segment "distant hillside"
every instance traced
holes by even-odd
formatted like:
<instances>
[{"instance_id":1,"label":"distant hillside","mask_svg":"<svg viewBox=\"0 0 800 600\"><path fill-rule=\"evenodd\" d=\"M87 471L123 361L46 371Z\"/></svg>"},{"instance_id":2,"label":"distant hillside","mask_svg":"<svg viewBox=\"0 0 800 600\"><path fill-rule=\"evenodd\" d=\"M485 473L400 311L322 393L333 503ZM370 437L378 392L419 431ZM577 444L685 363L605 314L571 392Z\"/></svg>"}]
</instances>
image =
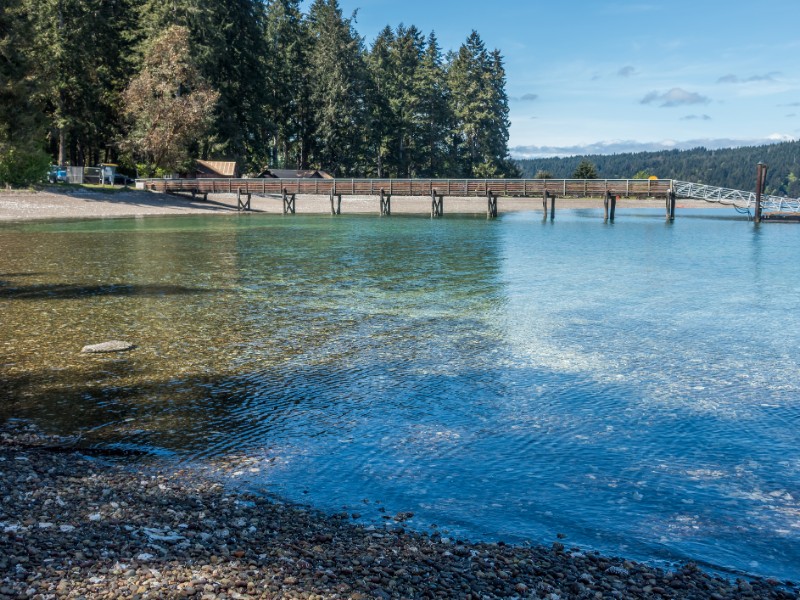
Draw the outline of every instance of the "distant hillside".
<instances>
[{"instance_id":1,"label":"distant hillside","mask_svg":"<svg viewBox=\"0 0 800 600\"><path fill-rule=\"evenodd\" d=\"M758 162L765 162L769 167L767 185L768 193L800 198L800 140L770 145L717 150L697 149L651 152L517 160L524 177L533 179L539 171L547 171L555 178L571 178L581 160L588 160L596 166L599 178L630 178L640 171L665 179L675 179L736 189L751 190L755 188L756 166Z\"/></svg>"}]
</instances>

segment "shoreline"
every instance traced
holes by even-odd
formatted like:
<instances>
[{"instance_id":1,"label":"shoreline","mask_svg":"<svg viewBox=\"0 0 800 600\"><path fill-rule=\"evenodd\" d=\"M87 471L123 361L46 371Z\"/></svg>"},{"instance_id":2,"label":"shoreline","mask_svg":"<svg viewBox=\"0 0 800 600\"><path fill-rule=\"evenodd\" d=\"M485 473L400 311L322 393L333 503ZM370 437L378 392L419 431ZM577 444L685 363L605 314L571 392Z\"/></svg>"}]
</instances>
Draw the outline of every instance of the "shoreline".
<instances>
[{"instance_id":1,"label":"shoreline","mask_svg":"<svg viewBox=\"0 0 800 600\"><path fill-rule=\"evenodd\" d=\"M219 214L223 215L238 214L236 194L217 194L207 201L145 191L126 189L110 192L71 188L67 189L46 188L34 191L14 191L0 190L0 222L11 222L64 219L78 219L200 214L210 215ZM444 202L444 215L486 215L486 199L477 197L469 198L445 197ZM407 197L395 196L392 200L392 213L399 215L430 215L430 199L426 197ZM379 214L379 198L370 196L346 196L342 198L341 214ZM296 214L330 215L330 199L326 196L309 196L297 196ZM499 213L529 211L542 212L542 201L536 198L501 198L497 199ZM252 196L252 214L283 214L283 205L280 197ZM556 202L556 214L561 210L595 208L603 208L603 198L559 198ZM664 210L664 201L660 199L621 199L617 204L617 210L646 208ZM694 210L699 208L722 209L732 207L703 201L683 200L677 203L677 210Z\"/></svg>"},{"instance_id":2,"label":"shoreline","mask_svg":"<svg viewBox=\"0 0 800 600\"><path fill-rule=\"evenodd\" d=\"M0 426L0 598L202 598L208 600L234 598L380 599L399 598L601 598L786 599L798 597L791 583L759 578L730 580L704 572L691 563L669 571L635 562L569 547L567 539L547 547L453 540L405 529L406 512L389 519L385 528L359 525L350 514L326 515L312 509L285 504L260 496L227 490L217 481L169 467L131 467L90 458L64 449L65 439L41 435L33 426L17 422Z\"/></svg>"}]
</instances>

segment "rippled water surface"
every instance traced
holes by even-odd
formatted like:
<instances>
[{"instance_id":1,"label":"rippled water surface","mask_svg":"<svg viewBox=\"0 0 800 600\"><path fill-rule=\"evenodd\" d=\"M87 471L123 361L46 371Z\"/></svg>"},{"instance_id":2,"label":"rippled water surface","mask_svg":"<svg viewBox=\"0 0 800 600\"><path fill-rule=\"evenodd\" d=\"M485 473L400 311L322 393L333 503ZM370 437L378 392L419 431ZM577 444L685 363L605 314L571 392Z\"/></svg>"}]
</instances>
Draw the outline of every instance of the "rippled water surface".
<instances>
[{"instance_id":1,"label":"rippled water surface","mask_svg":"<svg viewBox=\"0 0 800 600\"><path fill-rule=\"evenodd\" d=\"M561 532L570 544L653 561L691 559L721 569L800 580L800 337L799 225L768 224L759 228L724 211L683 214L670 226L657 211L622 212L614 225L604 225L597 210L561 211L553 224L532 213L509 214L495 221L474 218L282 217L270 216L160 218L5 225L0 228L0 332L1 418L27 418L55 433L81 433L85 444L142 449L197 467L225 465L233 482L333 511L358 512L367 523L403 510L415 513L409 525L426 531L434 524L456 536L550 543ZM120 338L138 345L130 354L81 356L82 345Z\"/></svg>"}]
</instances>

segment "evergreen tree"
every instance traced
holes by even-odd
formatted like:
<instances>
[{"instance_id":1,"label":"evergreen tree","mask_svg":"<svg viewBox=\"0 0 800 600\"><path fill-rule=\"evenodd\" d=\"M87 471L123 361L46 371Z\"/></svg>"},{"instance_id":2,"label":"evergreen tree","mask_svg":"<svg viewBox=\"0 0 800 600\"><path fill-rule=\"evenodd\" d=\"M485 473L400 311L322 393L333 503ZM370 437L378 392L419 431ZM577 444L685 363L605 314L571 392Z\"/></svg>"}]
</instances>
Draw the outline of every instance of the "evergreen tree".
<instances>
[{"instance_id":1,"label":"evergreen tree","mask_svg":"<svg viewBox=\"0 0 800 600\"><path fill-rule=\"evenodd\" d=\"M586 160L582 160L575 170L573 174L573 179L596 179L598 175L596 166L590 161Z\"/></svg>"},{"instance_id":2,"label":"evergreen tree","mask_svg":"<svg viewBox=\"0 0 800 600\"><path fill-rule=\"evenodd\" d=\"M37 82L29 76L31 66L25 51L29 46L31 24L19 0L9 0L0 6L0 185L23 185L43 179L50 158L43 150L44 132L42 108L29 100L36 95Z\"/></svg>"},{"instance_id":3,"label":"evergreen tree","mask_svg":"<svg viewBox=\"0 0 800 600\"><path fill-rule=\"evenodd\" d=\"M119 95L125 83L124 75L128 68L127 59L130 55L133 12L131 0L24 0L26 10L37 17L33 22L31 56L32 74L40 83L40 98L45 105L60 163L91 164L112 157L108 143L117 137L118 127Z\"/></svg>"},{"instance_id":4,"label":"evergreen tree","mask_svg":"<svg viewBox=\"0 0 800 600\"><path fill-rule=\"evenodd\" d=\"M389 176L395 166L390 159L395 133L398 126L389 100L393 87L393 63L391 54L395 39L394 33L390 26L386 26L378 35L367 57L367 64L370 77L368 98L369 118L368 133L368 172L380 178Z\"/></svg>"},{"instance_id":5,"label":"evergreen tree","mask_svg":"<svg viewBox=\"0 0 800 600\"><path fill-rule=\"evenodd\" d=\"M414 81L416 105L412 121L415 133L415 156L414 175L429 178L447 176L450 171L447 159L448 155L447 140L453 127L453 116L450 110L449 99L449 90L446 84L446 76L441 52L435 34L431 33L428 38L425 51Z\"/></svg>"},{"instance_id":6,"label":"evergreen tree","mask_svg":"<svg viewBox=\"0 0 800 600\"><path fill-rule=\"evenodd\" d=\"M393 156L397 177L408 178L417 170L418 123L416 118L420 99L417 93L419 89L415 86L418 71L422 61L424 46L424 38L417 28L413 26L406 28L401 24L397 29L391 49L391 60L393 68L392 87L390 87L389 104L396 123Z\"/></svg>"},{"instance_id":7,"label":"evergreen tree","mask_svg":"<svg viewBox=\"0 0 800 600\"><path fill-rule=\"evenodd\" d=\"M473 31L457 53L451 57L448 74L452 110L455 117L455 139L460 175L467 177L499 177L515 173L515 169L507 155L508 126L508 100L504 90L505 76L502 59L499 51L489 53L477 32Z\"/></svg>"},{"instance_id":8,"label":"evergreen tree","mask_svg":"<svg viewBox=\"0 0 800 600\"><path fill-rule=\"evenodd\" d=\"M310 43L308 28L300 9L300 0L270 0L267 6L266 29L266 66L267 82L270 92L267 109L272 126L273 143L270 164L307 169L313 131L313 115L310 105L309 59Z\"/></svg>"},{"instance_id":9,"label":"evergreen tree","mask_svg":"<svg viewBox=\"0 0 800 600\"><path fill-rule=\"evenodd\" d=\"M353 28L352 19L344 19L337 0L314 0L309 12L309 24L312 43L309 77L311 82L311 100L316 119L316 132L313 151L316 165L338 176L357 175L367 161L367 138L366 125L368 116L365 91L369 82L363 54L363 42Z\"/></svg>"}]
</instances>

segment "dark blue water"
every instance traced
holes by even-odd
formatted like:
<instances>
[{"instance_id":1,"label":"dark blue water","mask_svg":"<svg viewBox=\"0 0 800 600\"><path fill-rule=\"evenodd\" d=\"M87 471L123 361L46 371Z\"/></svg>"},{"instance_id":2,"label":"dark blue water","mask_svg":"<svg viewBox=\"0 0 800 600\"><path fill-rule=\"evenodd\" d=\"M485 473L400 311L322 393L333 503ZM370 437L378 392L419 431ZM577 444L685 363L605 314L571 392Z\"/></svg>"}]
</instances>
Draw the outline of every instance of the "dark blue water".
<instances>
[{"instance_id":1,"label":"dark blue water","mask_svg":"<svg viewBox=\"0 0 800 600\"><path fill-rule=\"evenodd\" d=\"M380 523L401 510L415 513L408 526L466 537L549 543L561 532L569 544L652 561L692 560L730 572L800 579L800 313L794 305L800 294L799 227L774 223L757 228L725 211L682 213L673 225L665 224L660 211L621 212L615 224L604 224L597 210L561 211L553 224L532 213L506 214L496 221L468 218L274 217L150 219L6 226L0 229L0 297L4 313L0 360L8 384L0 416L31 418L53 431L81 433L86 443L147 449L184 464L217 470L239 485ZM140 346L133 354L86 358L76 353L84 343L124 338Z\"/></svg>"}]
</instances>

